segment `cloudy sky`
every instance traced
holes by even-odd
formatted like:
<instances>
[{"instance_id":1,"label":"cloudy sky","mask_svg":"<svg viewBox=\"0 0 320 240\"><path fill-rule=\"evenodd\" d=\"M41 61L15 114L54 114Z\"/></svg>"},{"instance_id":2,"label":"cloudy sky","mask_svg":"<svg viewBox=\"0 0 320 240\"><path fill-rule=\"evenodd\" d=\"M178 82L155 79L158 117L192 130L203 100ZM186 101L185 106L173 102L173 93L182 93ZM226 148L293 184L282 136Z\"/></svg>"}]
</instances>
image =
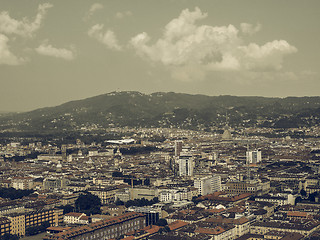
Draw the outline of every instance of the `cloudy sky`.
<instances>
[{"instance_id":1,"label":"cloudy sky","mask_svg":"<svg viewBox=\"0 0 320 240\"><path fill-rule=\"evenodd\" d=\"M320 0L183 0L105 0L101 1L81 0L57 0L53 1L27 0L1 0L0 13L0 111L25 111L48 106L54 106L72 100L81 99L113 91L124 91L131 90L149 93L162 91L166 92L170 91L195 94L253 96L318 96L320 92Z\"/></svg>"}]
</instances>

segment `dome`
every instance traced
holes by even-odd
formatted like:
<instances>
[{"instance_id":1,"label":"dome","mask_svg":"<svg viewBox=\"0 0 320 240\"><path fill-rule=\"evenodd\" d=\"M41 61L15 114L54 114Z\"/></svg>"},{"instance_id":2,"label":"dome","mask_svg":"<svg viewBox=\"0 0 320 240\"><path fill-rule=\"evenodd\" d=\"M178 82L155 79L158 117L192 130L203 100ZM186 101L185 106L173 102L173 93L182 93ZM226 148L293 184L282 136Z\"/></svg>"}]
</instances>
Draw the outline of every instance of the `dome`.
<instances>
[{"instance_id":1,"label":"dome","mask_svg":"<svg viewBox=\"0 0 320 240\"><path fill-rule=\"evenodd\" d=\"M230 131L228 130L230 129L225 129L223 134L222 135L222 139L225 140L232 140L232 136Z\"/></svg>"}]
</instances>

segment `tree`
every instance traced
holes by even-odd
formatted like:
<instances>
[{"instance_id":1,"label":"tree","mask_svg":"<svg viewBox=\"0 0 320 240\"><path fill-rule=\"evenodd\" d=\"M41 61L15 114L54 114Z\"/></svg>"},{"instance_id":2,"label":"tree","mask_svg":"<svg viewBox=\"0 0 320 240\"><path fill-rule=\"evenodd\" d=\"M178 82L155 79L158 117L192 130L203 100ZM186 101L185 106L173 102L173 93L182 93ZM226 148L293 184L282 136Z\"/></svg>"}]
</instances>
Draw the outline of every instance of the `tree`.
<instances>
[{"instance_id":1,"label":"tree","mask_svg":"<svg viewBox=\"0 0 320 240\"><path fill-rule=\"evenodd\" d=\"M151 200L148 200L144 198L131 200L127 201L125 204L126 207L134 206L138 206L140 207L145 206L149 206L159 202L158 198L156 197Z\"/></svg>"},{"instance_id":2,"label":"tree","mask_svg":"<svg viewBox=\"0 0 320 240\"><path fill-rule=\"evenodd\" d=\"M65 205L59 208L63 209L63 214L66 214L70 212L73 212L75 208L72 206L68 204L66 205Z\"/></svg>"},{"instance_id":3,"label":"tree","mask_svg":"<svg viewBox=\"0 0 320 240\"><path fill-rule=\"evenodd\" d=\"M123 177L123 176L122 172L120 172L116 171L112 173L112 177Z\"/></svg>"},{"instance_id":4,"label":"tree","mask_svg":"<svg viewBox=\"0 0 320 240\"><path fill-rule=\"evenodd\" d=\"M144 185L149 186L150 186L150 178L146 178L144 182Z\"/></svg>"},{"instance_id":5,"label":"tree","mask_svg":"<svg viewBox=\"0 0 320 240\"><path fill-rule=\"evenodd\" d=\"M18 240L19 238L19 236L15 235L14 233L14 235L6 233L4 235L0 236L0 240Z\"/></svg>"},{"instance_id":6,"label":"tree","mask_svg":"<svg viewBox=\"0 0 320 240\"><path fill-rule=\"evenodd\" d=\"M315 198L318 196L318 192L313 192L315 193L310 194L308 198L309 201L314 202L315 202Z\"/></svg>"},{"instance_id":7,"label":"tree","mask_svg":"<svg viewBox=\"0 0 320 240\"><path fill-rule=\"evenodd\" d=\"M295 200L295 205L298 205L296 204L302 201L302 199L299 195Z\"/></svg>"},{"instance_id":8,"label":"tree","mask_svg":"<svg viewBox=\"0 0 320 240\"><path fill-rule=\"evenodd\" d=\"M50 227L50 224L47 220L46 222L42 222L40 225L27 228L26 228L25 232L26 236L31 236L35 235L39 233L45 232L48 227Z\"/></svg>"},{"instance_id":9,"label":"tree","mask_svg":"<svg viewBox=\"0 0 320 240\"><path fill-rule=\"evenodd\" d=\"M10 198L11 200L18 199L23 198L21 197L27 196L34 192L33 190L17 190L11 187L12 188L0 188L0 197L3 198Z\"/></svg>"},{"instance_id":10,"label":"tree","mask_svg":"<svg viewBox=\"0 0 320 240\"><path fill-rule=\"evenodd\" d=\"M119 206L120 205L124 205L124 202L118 199L117 200L115 203L115 205Z\"/></svg>"},{"instance_id":11,"label":"tree","mask_svg":"<svg viewBox=\"0 0 320 240\"><path fill-rule=\"evenodd\" d=\"M162 218L161 218L155 223L155 225L160 226L164 226L168 225L167 220Z\"/></svg>"},{"instance_id":12,"label":"tree","mask_svg":"<svg viewBox=\"0 0 320 240\"><path fill-rule=\"evenodd\" d=\"M201 195L197 195L199 196L194 196L192 197L192 201L195 205L202 201L204 201L199 198Z\"/></svg>"},{"instance_id":13,"label":"tree","mask_svg":"<svg viewBox=\"0 0 320 240\"><path fill-rule=\"evenodd\" d=\"M101 201L99 197L88 192L84 193L86 194L81 194L75 202L76 210L86 213L87 215L96 214L100 214L101 212L101 208L100 210L101 205Z\"/></svg>"},{"instance_id":14,"label":"tree","mask_svg":"<svg viewBox=\"0 0 320 240\"><path fill-rule=\"evenodd\" d=\"M305 190L303 189L301 189L300 194L301 196L305 197L307 194Z\"/></svg>"}]
</instances>

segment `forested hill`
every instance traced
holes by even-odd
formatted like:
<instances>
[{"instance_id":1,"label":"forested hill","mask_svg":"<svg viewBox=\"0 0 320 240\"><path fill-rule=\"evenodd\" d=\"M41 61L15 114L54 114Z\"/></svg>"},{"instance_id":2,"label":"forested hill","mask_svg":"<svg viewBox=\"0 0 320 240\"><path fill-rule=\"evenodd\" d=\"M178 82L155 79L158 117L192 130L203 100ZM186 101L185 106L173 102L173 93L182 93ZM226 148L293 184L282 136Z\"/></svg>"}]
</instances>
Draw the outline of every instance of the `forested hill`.
<instances>
[{"instance_id":1,"label":"forested hill","mask_svg":"<svg viewBox=\"0 0 320 240\"><path fill-rule=\"evenodd\" d=\"M283 128L308 127L320 124L320 97L298 97L276 98L254 97L220 96L194 95L169 92L165 93L160 92L151 94L144 94L137 92L112 92L105 94L81 100L68 102L59 106L39 109L29 112L4 115L0 116L0 129L5 130L33 131L50 130L76 130L97 127L121 127L125 126L134 127L177 127L189 129L208 129L225 125L227 121L230 126L260 126L276 128Z\"/></svg>"}]
</instances>

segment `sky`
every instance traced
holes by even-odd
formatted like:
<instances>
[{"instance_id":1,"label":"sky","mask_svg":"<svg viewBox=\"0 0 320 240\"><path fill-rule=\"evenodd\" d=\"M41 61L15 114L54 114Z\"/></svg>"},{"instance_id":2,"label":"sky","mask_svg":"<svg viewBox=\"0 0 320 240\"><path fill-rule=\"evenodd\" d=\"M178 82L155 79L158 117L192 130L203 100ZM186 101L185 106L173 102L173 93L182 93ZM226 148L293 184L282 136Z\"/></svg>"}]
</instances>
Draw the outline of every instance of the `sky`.
<instances>
[{"instance_id":1,"label":"sky","mask_svg":"<svg viewBox=\"0 0 320 240\"><path fill-rule=\"evenodd\" d=\"M0 7L0 111L27 111L43 107L55 106L70 101L89 97L114 91L139 91L147 94L155 92L175 92L215 96L223 95L281 97L294 96L320 96L320 0L314 0L140 0L57 0L53 1L33 0L1 0Z\"/></svg>"}]
</instances>

